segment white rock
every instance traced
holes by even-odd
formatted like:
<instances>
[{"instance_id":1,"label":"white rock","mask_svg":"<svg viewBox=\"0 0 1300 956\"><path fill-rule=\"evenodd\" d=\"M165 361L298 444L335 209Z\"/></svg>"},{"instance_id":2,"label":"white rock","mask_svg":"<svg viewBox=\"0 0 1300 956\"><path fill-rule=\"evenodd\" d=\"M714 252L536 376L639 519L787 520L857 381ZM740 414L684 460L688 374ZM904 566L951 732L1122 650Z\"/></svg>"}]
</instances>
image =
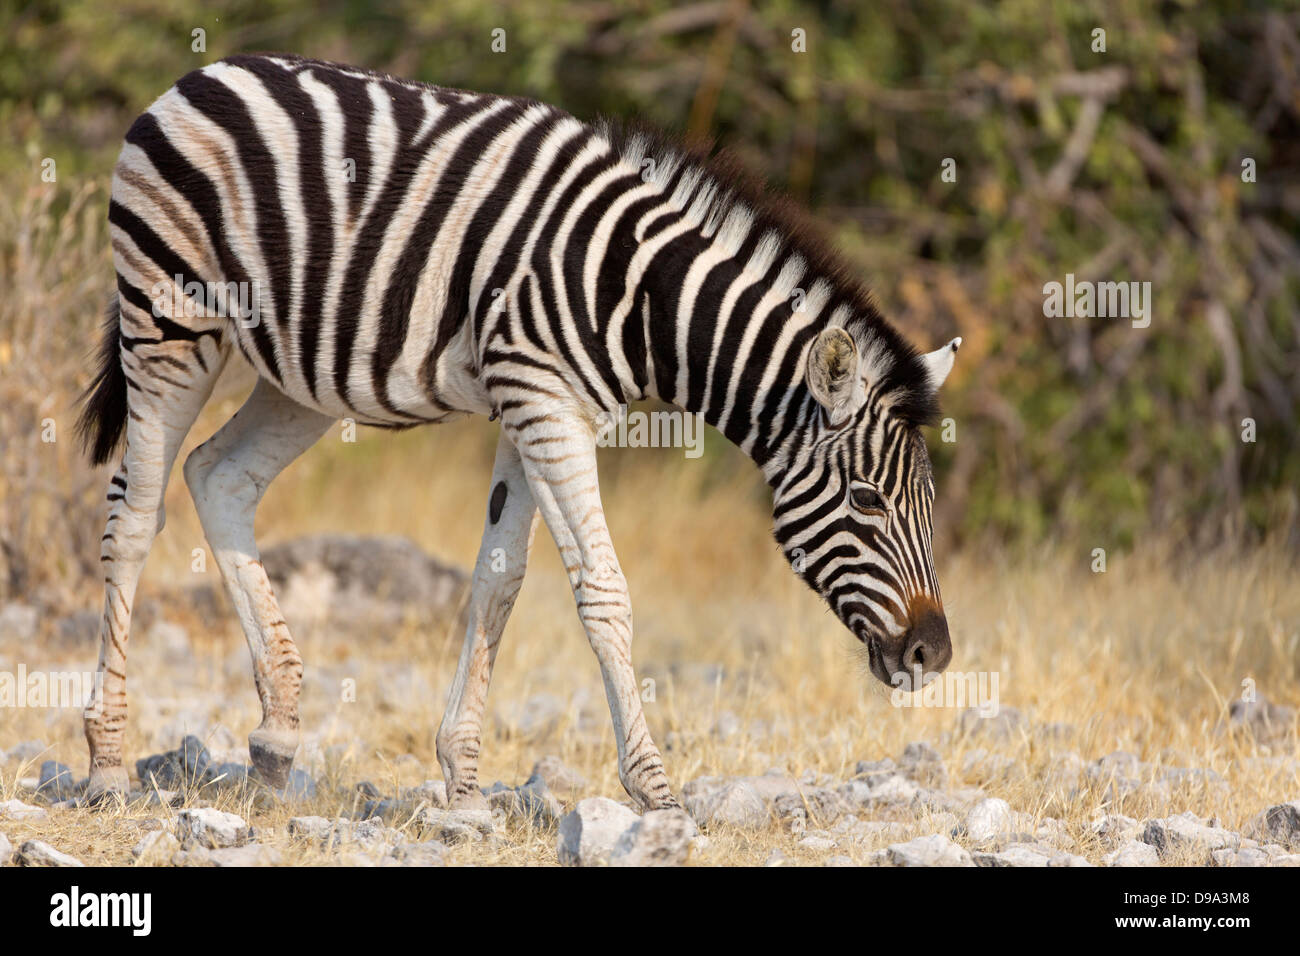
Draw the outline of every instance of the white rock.
<instances>
[{"instance_id":1,"label":"white rock","mask_svg":"<svg viewBox=\"0 0 1300 956\"><path fill-rule=\"evenodd\" d=\"M132 856L143 865L165 865L181 847L179 840L170 832L163 830L155 830L146 834L132 850Z\"/></svg>"},{"instance_id":2,"label":"white rock","mask_svg":"<svg viewBox=\"0 0 1300 956\"><path fill-rule=\"evenodd\" d=\"M1011 808L1005 800L998 798L989 798L980 801L968 811L962 829L966 837L974 844L984 844L1006 836L1013 830L1015 820Z\"/></svg>"},{"instance_id":3,"label":"white rock","mask_svg":"<svg viewBox=\"0 0 1300 956\"><path fill-rule=\"evenodd\" d=\"M900 867L964 867L975 866L971 854L943 834L933 834L901 843L892 844L885 849L881 862L885 865Z\"/></svg>"},{"instance_id":4,"label":"white rock","mask_svg":"<svg viewBox=\"0 0 1300 956\"><path fill-rule=\"evenodd\" d=\"M1142 834L1143 826L1135 819L1122 814L1107 814L1096 818L1089 828L1105 843L1111 847L1130 841L1135 840Z\"/></svg>"},{"instance_id":5,"label":"white rock","mask_svg":"<svg viewBox=\"0 0 1300 956\"><path fill-rule=\"evenodd\" d=\"M851 843L856 844L874 844L901 842L905 840L909 829L907 825L898 821L858 820L842 828L838 823L831 831L841 846Z\"/></svg>"},{"instance_id":6,"label":"white rock","mask_svg":"<svg viewBox=\"0 0 1300 956\"><path fill-rule=\"evenodd\" d=\"M321 816L304 816L291 818L288 824L288 832L291 838L313 841L324 841L334 832L335 822Z\"/></svg>"},{"instance_id":7,"label":"white rock","mask_svg":"<svg viewBox=\"0 0 1300 956\"><path fill-rule=\"evenodd\" d=\"M681 866L687 861L691 848L691 842L698 834L698 829L689 815L682 809L649 810L622 833L616 842L609 859L610 866Z\"/></svg>"},{"instance_id":8,"label":"white rock","mask_svg":"<svg viewBox=\"0 0 1300 956\"><path fill-rule=\"evenodd\" d=\"M414 867L446 866L447 847L439 841L427 841L415 843L403 843L394 848L384 860L382 865L396 865Z\"/></svg>"},{"instance_id":9,"label":"white rock","mask_svg":"<svg viewBox=\"0 0 1300 956\"><path fill-rule=\"evenodd\" d=\"M548 755L537 761L532 770L530 777L540 777L551 791L565 798L569 798L587 786L587 782L581 774L568 767L558 756Z\"/></svg>"},{"instance_id":10,"label":"white rock","mask_svg":"<svg viewBox=\"0 0 1300 956\"><path fill-rule=\"evenodd\" d=\"M916 783L901 775L893 775L886 778L871 788L869 798L872 803L901 804L911 803L916 797L920 790Z\"/></svg>"},{"instance_id":11,"label":"white rock","mask_svg":"<svg viewBox=\"0 0 1300 956\"><path fill-rule=\"evenodd\" d=\"M557 839L557 854L562 865L573 866L592 866L606 863L623 833L639 821L635 812L607 798L595 797L581 800L573 810L561 817Z\"/></svg>"},{"instance_id":12,"label":"white rock","mask_svg":"<svg viewBox=\"0 0 1300 956\"><path fill-rule=\"evenodd\" d=\"M41 821L48 818L48 813L46 809L24 803L16 799L0 802L0 819L8 819L22 821Z\"/></svg>"},{"instance_id":13,"label":"white rock","mask_svg":"<svg viewBox=\"0 0 1300 956\"><path fill-rule=\"evenodd\" d=\"M16 863L27 866L56 867L84 867L83 863L70 855L62 853L44 842L35 840L27 840L20 848L16 856Z\"/></svg>"},{"instance_id":14,"label":"white rock","mask_svg":"<svg viewBox=\"0 0 1300 956\"><path fill-rule=\"evenodd\" d=\"M779 772L770 772L759 776L737 778L739 782L747 783L766 804L773 805L784 799L793 798L800 801L816 787L803 787L787 774Z\"/></svg>"},{"instance_id":15,"label":"white rock","mask_svg":"<svg viewBox=\"0 0 1300 956\"><path fill-rule=\"evenodd\" d=\"M410 796L421 799L428 800L433 807L443 809L447 808L446 783L441 780L426 780L417 787L411 789Z\"/></svg>"},{"instance_id":16,"label":"white rock","mask_svg":"<svg viewBox=\"0 0 1300 956\"><path fill-rule=\"evenodd\" d=\"M282 858L279 850L259 843L251 843L240 846L217 849L209 851L209 862L216 867L238 867L271 866L280 864Z\"/></svg>"},{"instance_id":17,"label":"white rock","mask_svg":"<svg viewBox=\"0 0 1300 956\"><path fill-rule=\"evenodd\" d=\"M430 829L432 837L448 845L470 842L480 842L495 835L495 820L490 810L441 810L434 808L425 808L416 816L416 822L421 826Z\"/></svg>"},{"instance_id":18,"label":"white rock","mask_svg":"<svg viewBox=\"0 0 1300 956\"><path fill-rule=\"evenodd\" d=\"M214 808L193 808L180 810L177 815L177 838L185 849L200 847L214 849L241 846L249 842L253 832L244 819L235 814L223 812Z\"/></svg>"},{"instance_id":19,"label":"white rock","mask_svg":"<svg viewBox=\"0 0 1300 956\"><path fill-rule=\"evenodd\" d=\"M171 860L171 865L177 867L212 866L211 855L213 851L201 846L195 846L189 849L183 849L174 854Z\"/></svg>"},{"instance_id":20,"label":"white rock","mask_svg":"<svg viewBox=\"0 0 1300 956\"><path fill-rule=\"evenodd\" d=\"M1271 865L1271 856L1260 848L1251 847L1238 849L1227 848L1211 851L1211 860L1213 865L1224 867L1266 867Z\"/></svg>"},{"instance_id":21,"label":"white rock","mask_svg":"<svg viewBox=\"0 0 1300 956\"><path fill-rule=\"evenodd\" d=\"M977 865L983 867L1048 867L1051 858L1050 854L1036 847L1020 844L1007 847L998 852L975 853L973 857Z\"/></svg>"},{"instance_id":22,"label":"white rock","mask_svg":"<svg viewBox=\"0 0 1300 956\"><path fill-rule=\"evenodd\" d=\"M1170 853L1187 849L1197 849L1209 851L1238 846L1241 840L1239 835L1218 826L1208 826L1192 813L1186 812L1179 815L1161 819L1153 819L1146 822L1141 838L1144 842L1153 846L1162 857Z\"/></svg>"},{"instance_id":23,"label":"white rock","mask_svg":"<svg viewBox=\"0 0 1300 956\"><path fill-rule=\"evenodd\" d=\"M1093 867L1094 865L1084 857L1079 855L1068 853L1061 853L1051 858L1048 865L1051 867Z\"/></svg>"},{"instance_id":24,"label":"white rock","mask_svg":"<svg viewBox=\"0 0 1300 956\"><path fill-rule=\"evenodd\" d=\"M872 788L870 784L864 780L855 779L848 781L840 786L837 791L842 799L851 807L860 808L870 805Z\"/></svg>"},{"instance_id":25,"label":"white rock","mask_svg":"<svg viewBox=\"0 0 1300 956\"><path fill-rule=\"evenodd\" d=\"M2 832L0 832L0 866L7 864L13 855L13 847L7 836Z\"/></svg>"},{"instance_id":26,"label":"white rock","mask_svg":"<svg viewBox=\"0 0 1300 956\"><path fill-rule=\"evenodd\" d=\"M494 810L501 809L508 820L515 820L532 825L549 826L557 822L563 812L560 802L551 792L541 776L533 776L522 786L511 788L499 781L485 791L489 806Z\"/></svg>"},{"instance_id":27,"label":"white rock","mask_svg":"<svg viewBox=\"0 0 1300 956\"><path fill-rule=\"evenodd\" d=\"M342 817L332 820L317 816L292 817L287 827L290 838L316 844L325 850L359 847L368 852L380 851L385 852L405 839L400 831L387 827L381 817L374 817L368 820L356 821Z\"/></svg>"},{"instance_id":28,"label":"white rock","mask_svg":"<svg viewBox=\"0 0 1300 956\"><path fill-rule=\"evenodd\" d=\"M753 784L744 780L736 780L715 788L685 796L686 809L701 827L723 824L734 827L754 829L766 826L771 818L767 805Z\"/></svg>"},{"instance_id":29,"label":"white rock","mask_svg":"<svg viewBox=\"0 0 1300 956\"><path fill-rule=\"evenodd\" d=\"M1134 839L1129 839L1120 845L1116 850L1104 857L1103 861L1106 866L1119 867L1151 867L1159 865L1159 855L1154 847L1144 842Z\"/></svg>"},{"instance_id":30,"label":"white rock","mask_svg":"<svg viewBox=\"0 0 1300 956\"><path fill-rule=\"evenodd\" d=\"M1286 803L1270 806L1253 819L1247 831L1250 836L1261 841L1276 843L1286 847L1300 848L1300 799Z\"/></svg>"},{"instance_id":31,"label":"white rock","mask_svg":"<svg viewBox=\"0 0 1300 956\"><path fill-rule=\"evenodd\" d=\"M1052 847L1040 844L1016 843L1007 846L997 853L976 853L974 857L977 865L989 867L1089 867L1093 865L1084 858L1073 854L1061 852Z\"/></svg>"},{"instance_id":32,"label":"white rock","mask_svg":"<svg viewBox=\"0 0 1300 956\"><path fill-rule=\"evenodd\" d=\"M404 842L405 837L400 831L386 826L381 818L374 817L364 821L349 821L341 819L337 821L329 840L331 846L355 844L368 851L386 850L390 847Z\"/></svg>"},{"instance_id":33,"label":"white rock","mask_svg":"<svg viewBox=\"0 0 1300 956\"><path fill-rule=\"evenodd\" d=\"M837 845L834 840L827 837L812 835L797 841L796 846L803 850L813 852L828 852L837 848Z\"/></svg>"}]
</instances>

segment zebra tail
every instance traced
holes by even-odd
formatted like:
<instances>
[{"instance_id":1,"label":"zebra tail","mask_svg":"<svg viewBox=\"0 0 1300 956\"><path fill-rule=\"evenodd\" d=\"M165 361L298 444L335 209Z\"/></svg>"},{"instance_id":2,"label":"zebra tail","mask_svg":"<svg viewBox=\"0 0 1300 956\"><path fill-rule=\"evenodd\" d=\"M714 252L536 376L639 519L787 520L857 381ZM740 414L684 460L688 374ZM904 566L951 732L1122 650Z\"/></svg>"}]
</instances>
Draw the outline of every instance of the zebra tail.
<instances>
[{"instance_id":1,"label":"zebra tail","mask_svg":"<svg viewBox=\"0 0 1300 956\"><path fill-rule=\"evenodd\" d=\"M77 401L83 406L77 424L77 430L83 449L89 453L92 463L99 466L111 458L123 440L128 412L128 386L120 355L121 330L119 298L116 291L109 300L99 351L98 369L95 378Z\"/></svg>"}]
</instances>

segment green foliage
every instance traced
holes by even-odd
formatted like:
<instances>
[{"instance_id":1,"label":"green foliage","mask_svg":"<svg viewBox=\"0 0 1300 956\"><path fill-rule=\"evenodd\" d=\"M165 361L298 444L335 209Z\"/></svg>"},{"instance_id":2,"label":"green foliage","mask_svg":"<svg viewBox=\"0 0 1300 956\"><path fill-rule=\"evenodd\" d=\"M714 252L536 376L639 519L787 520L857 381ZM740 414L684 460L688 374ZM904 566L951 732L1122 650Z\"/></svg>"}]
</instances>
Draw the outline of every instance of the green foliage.
<instances>
[{"instance_id":1,"label":"green foliage","mask_svg":"<svg viewBox=\"0 0 1300 956\"><path fill-rule=\"evenodd\" d=\"M39 158L57 158L61 185L107 174L130 119L184 72L235 52L275 49L351 62L441 84L535 96L589 119L603 112L717 138L770 180L808 203L870 280L885 311L926 349L957 333L967 339L944 400L959 429L957 443L930 441L941 480L940 508L964 534L995 532L1021 539L1068 532L1122 545L1153 524L1216 535L1226 528L1294 535L1300 470L1296 423L1300 415L1300 229L1300 95L1296 91L1298 8L1288 4L1193 3L922 0L918 3L805 2L676 4L665 1L483 4L469 0L398 0L379 9L359 0L249 0L217 6L196 0L129 0L111 7L86 0L3 1L0 16L0 182L28 187L39 178ZM1149 329L1120 318L1045 318L1042 288L1070 273L1093 280L1151 282L1155 303ZM1241 442L1241 420L1257 421L1256 443ZM1241 163L1255 160L1257 182L1242 182ZM956 161L957 182L942 181L941 165ZM206 30L206 52L192 51L195 29ZM1095 28L1106 30L1106 52L1093 51ZM807 53L791 49L796 30L806 31ZM496 29L505 30L506 52L491 50Z\"/></svg>"}]
</instances>

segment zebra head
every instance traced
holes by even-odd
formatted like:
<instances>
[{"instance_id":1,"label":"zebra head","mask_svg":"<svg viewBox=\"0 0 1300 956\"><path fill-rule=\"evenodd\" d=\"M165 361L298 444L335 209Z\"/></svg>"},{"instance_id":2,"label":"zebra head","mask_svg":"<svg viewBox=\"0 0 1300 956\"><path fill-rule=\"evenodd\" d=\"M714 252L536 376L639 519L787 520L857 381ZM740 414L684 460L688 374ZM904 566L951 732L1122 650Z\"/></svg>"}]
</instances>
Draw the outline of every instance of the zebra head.
<instances>
[{"instance_id":1,"label":"zebra head","mask_svg":"<svg viewBox=\"0 0 1300 956\"><path fill-rule=\"evenodd\" d=\"M870 671L884 683L910 690L942 671L952 658L952 648L932 558L932 511L934 485L928 453L918 427L937 418L936 392L951 370L961 339L955 339L934 352L921 356L896 340L892 331L866 326L851 330L833 325L819 333L806 360L805 383L814 401L809 417L774 494L775 536L795 569L865 646Z\"/></svg>"}]
</instances>

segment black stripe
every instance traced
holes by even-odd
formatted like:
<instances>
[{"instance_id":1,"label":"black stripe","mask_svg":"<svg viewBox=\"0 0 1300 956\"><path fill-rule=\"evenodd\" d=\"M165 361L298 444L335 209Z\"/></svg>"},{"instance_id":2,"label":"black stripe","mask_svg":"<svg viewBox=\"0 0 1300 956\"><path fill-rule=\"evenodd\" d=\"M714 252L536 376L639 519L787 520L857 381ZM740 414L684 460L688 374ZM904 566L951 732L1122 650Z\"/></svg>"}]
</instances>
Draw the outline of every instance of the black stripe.
<instances>
[{"instance_id":1,"label":"black stripe","mask_svg":"<svg viewBox=\"0 0 1300 956\"><path fill-rule=\"evenodd\" d=\"M277 384L283 384L283 377L268 328L286 317L290 295L291 275L290 259L294 252L290 245L284 211L279 199L277 166L274 157L259 133L242 98L223 83L200 71L194 71L178 81L176 87L194 107L230 133L247 180L253 192L258 238L272 300L272 308L268 310L264 303L259 303L259 320L252 328L259 352Z\"/></svg>"}]
</instances>

